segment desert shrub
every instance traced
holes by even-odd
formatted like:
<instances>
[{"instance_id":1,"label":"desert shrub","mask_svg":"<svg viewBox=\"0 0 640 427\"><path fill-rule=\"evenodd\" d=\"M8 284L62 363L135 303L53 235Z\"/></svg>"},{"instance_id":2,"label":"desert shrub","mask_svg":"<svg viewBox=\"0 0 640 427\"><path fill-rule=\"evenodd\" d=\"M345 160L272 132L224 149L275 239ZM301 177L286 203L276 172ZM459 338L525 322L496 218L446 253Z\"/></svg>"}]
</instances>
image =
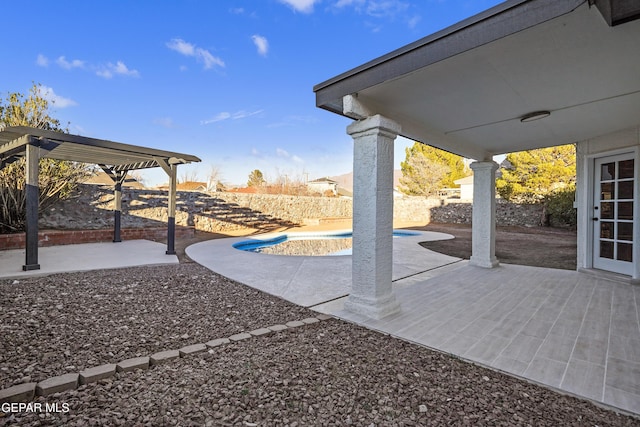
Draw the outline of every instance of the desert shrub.
<instances>
[{"instance_id":1,"label":"desert shrub","mask_svg":"<svg viewBox=\"0 0 640 427\"><path fill-rule=\"evenodd\" d=\"M59 121L50 115L50 89L38 84L34 84L27 95L17 92L8 94L5 100L0 99L0 130L7 126L25 126L66 133L68 129L62 127ZM21 159L6 165L0 169L0 233L20 232L24 230L25 220L25 196L24 192L25 178L25 160ZM72 162L49 159L41 159L39 163L39 205L41 210L61 199L69 197L82 179L89 173L89 169L85 165Z\"/></svg>"},{"instance_id":2,"label":"desert shrub","mask_svg":"<svg viewBox=\"0 0 640 427\"><path fill-rule=\"evenodd\" d=\"M49 159L41 159L39 163L39 206L41 211L49 207L57 201L70 197L81 181L88 175L89 171L85 165L72 162ZM8 165L0 171L0 233L11 233L24 231L26 211L25 207L26 203L24 191L25 179L25 160L22 159Z\"/></svg>"},{"instance_id":3,"label":"desert shrub","mask_svg":"<svg viewBox=\"0 0 640 427\"><path fill-rule=\"evenodd\" d=\"M575 191L575 186L570 186L563 189L553 191L545 196L544 202L549 225L553 227L568 227L572 228L576 227L577 221L577 215L575 207L574 209Z\"/></svg>"}]
</instances>

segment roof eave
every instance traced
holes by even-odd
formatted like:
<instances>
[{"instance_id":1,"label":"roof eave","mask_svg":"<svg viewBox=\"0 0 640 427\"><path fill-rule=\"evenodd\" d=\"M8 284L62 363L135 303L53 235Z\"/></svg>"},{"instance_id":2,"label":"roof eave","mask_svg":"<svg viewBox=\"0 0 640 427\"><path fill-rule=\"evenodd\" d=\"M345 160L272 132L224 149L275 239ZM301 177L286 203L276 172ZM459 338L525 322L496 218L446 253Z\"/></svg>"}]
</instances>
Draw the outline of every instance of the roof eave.
<instances>
[{"instance_id":1,"label":"roof eave","mask_svg":"<svg viewBox=\"0 0 640 427\"><path fill-rule=\"evenodd\" d=\"M510 0L440 31L316 85L314 89L316 96L316 106L344 116L342 100L344 96L354 94L359 91L402 76L435 63L510 35L571 12L587 0Z\"/></svg>"}]
</instances>

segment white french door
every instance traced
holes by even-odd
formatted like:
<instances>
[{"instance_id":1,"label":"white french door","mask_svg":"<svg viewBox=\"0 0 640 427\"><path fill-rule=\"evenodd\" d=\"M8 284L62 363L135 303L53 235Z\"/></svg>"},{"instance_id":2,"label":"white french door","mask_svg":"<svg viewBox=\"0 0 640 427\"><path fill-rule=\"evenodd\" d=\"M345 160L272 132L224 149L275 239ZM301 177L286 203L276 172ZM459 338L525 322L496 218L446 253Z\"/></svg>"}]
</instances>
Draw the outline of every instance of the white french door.
<instances>
[{"instance_id":1,"label":"white french door","mask_svg":"<svg viewBox=\"0 0 640 427\"><path fill-rule=\"evenodd\" d=\"M633 274L635 261L634 256L634 210L636 187L636 179L634 154L630 153L621 155L611 156L595 159L593 222L593 268L629 275Z\"/></svg>"}]
</instances>

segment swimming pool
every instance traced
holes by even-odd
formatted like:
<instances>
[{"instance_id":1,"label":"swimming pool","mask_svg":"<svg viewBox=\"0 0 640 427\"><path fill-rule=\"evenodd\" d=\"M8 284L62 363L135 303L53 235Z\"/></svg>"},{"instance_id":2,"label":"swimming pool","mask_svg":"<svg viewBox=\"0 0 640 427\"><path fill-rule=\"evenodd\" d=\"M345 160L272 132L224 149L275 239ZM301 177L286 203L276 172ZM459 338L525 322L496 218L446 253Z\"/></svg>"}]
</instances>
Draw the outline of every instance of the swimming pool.
<instances>
[{"instance_id":1,"label":"swimming pool","mask_svg":"<svg viewBox=\"0 0 640 427\"><path fill-rule=\"evenodd\" d=\"M238 242L232 245L236 249L244 251L275 255L312 256L332 256L351 255L352 241L352 230L343 231L303 233L299 232L295 233L283 233L266 235L258 239L251 239ZM394 238L419 235L419 233L401 230L394 230L393 235Z\"/></svg>"}]
</instances>

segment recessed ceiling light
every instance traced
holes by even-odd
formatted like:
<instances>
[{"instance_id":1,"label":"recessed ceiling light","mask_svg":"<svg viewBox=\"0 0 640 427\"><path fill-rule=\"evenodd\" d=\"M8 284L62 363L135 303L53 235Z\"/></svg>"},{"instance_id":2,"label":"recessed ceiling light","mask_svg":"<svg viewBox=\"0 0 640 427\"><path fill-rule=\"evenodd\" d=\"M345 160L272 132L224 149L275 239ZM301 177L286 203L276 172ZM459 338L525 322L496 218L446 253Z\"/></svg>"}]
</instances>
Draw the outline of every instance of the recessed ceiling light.
<instances>
[{"instance_id":1,"label":"recessed ceiling light","mask_svg":"<svg viewBox=\"0 0 640 427\"><path fill-rule=\"evenodd\" d=\"M520 121L524 123L525 122L529 122L542 119L547 117L551 115L550 111L535 111L537 112L532 112L525 115L520 118Z\"/></svg>"}]
</instances>

